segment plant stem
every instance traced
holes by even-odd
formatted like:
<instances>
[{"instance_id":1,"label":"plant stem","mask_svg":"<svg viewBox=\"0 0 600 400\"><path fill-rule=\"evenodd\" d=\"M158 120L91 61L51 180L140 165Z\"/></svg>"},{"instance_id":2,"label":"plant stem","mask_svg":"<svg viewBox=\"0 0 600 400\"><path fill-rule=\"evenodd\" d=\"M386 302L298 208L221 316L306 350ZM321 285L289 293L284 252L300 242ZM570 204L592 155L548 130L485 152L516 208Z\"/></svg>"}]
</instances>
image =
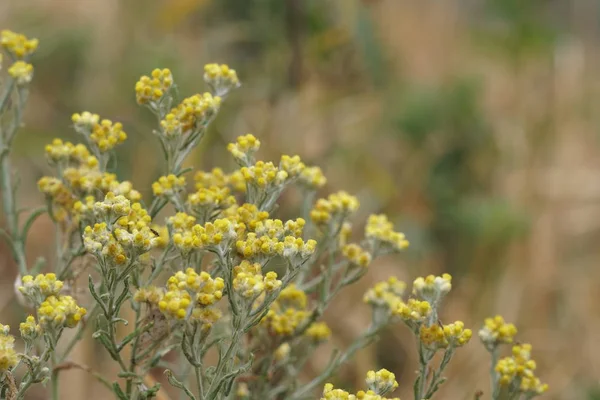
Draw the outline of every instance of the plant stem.
<instances>
[{"instance_id":1,"label":"plant stem","mask_svg":"<svg viewBox=\"0 0 600 400\"><path fill-rule=\"evenodd\" d=\"M490 374L491 384L492 400L496 400L499 398L498 381L498 376L495 367L497 363L498 359L498 349L495 345L491 352L491 359Z\"/></svg>"}]
</instances>

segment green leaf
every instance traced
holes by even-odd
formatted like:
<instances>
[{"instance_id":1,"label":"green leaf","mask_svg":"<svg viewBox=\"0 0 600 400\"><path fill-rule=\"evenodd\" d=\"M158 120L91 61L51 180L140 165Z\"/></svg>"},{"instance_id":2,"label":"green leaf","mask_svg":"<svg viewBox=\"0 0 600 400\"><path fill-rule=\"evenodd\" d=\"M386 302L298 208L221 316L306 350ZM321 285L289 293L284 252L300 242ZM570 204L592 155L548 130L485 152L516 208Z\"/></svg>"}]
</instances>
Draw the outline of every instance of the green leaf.
<instances>
[{"instance_id":1,"label":"green leaf","mask_svg":"<svg viewBox=\"0 0 600 400\"><path fill-rule=\"evenodd\" d=\"M164 372L170 385L177 388L181 389L190 399L195 400L196 400L196 398L188 388L181 382L175 378L171 370L167 369Z\"/></svg>"}]
</instances>

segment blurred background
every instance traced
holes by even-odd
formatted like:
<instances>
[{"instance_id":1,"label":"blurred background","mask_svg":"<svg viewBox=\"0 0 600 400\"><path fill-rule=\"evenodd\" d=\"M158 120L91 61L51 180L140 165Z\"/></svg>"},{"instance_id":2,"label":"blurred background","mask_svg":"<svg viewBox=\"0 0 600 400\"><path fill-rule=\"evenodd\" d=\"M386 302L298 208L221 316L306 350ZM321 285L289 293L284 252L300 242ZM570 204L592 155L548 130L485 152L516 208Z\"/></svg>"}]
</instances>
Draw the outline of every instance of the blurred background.
<instances>
[{"instance_id":1,"label":"blurred background","mask_svg":"<svg viewBox=\"0 0 600 400\"><path fill-rule=\"evenodd\" d=\"M307 378L324 369L330 348L346 348L368 324L371 310L360 301L367 287L394 274L410 283L418 275L451 272L454 286L441 317L446 322L460 318L477 332L485 317L500 314L519 327L519 340L533 343L540 377L551 385L546 399L600 400L600 249L600 91L600 2L587 0L174 0L1 0L0 26L40 39L40 47L33 60L35 75L23 131L17 139L14 160L21 177L20 201L28 206L43 202L34 182L47 171L42 148L54 137L78 140L70 127L70 114L85 110L122 122L130 138L119 150L119 178L131 180L148 197L151 183L162 172L157 141L152 137L153 116L136 105L133 87L139 77L157 67L171 67L183 97L203 90L203 64L210 62L227 63L238 71L243 87L228 98L207 138L190 161L196 168L235 167L224 146L238 135L252 132L262 140L261 159L278 160L281 153L298 154L309 163L321 165L330 181L322 194L342 189L357 194L362 203L355 229L371 212L385 212L408 237L412 247L402 255L379 260L359 283L343 292L325 316L335 335L306 368ZM411 398L417 351L408 330L398 324L384 333L379 342L362 351L334 379L348 389L361 387L366 370L386 366L400 381L399 397ZM450 364L440 399L471 399L478 388L488 392L488 356L476 338ZM5 246L0 248L0 319L16 328L24 312L13 300L12 284L17 273ZM111 396L84 372L71 370L62 373L64 399L105 399ZM29 259L52 255L53 229L49 220L39 219L28 243ZM75 358L99 369L110 360L89 340L76 351ZM300 203L291 192L283 200L291 217ZM32 391L30 398L44 398L41 391Z\"/></svg>"}]
</instances>

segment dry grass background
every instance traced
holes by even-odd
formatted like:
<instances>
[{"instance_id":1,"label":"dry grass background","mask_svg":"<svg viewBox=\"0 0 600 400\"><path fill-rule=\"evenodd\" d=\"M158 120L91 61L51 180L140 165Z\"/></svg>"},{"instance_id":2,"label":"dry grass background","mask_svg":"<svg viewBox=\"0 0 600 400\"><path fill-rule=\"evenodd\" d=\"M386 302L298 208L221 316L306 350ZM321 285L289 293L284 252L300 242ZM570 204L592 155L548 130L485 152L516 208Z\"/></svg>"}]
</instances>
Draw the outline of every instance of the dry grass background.
<instances>
[{"instance_id":1,"label":"dry grass background","mask_svg":"<svg viewBox=\"0 0 600 400\"><path fill-rule=\"evenodd\" d=\"M415 244L404 257L387 258L372 266L368 276L342 294L325 316L335 335L328 348L348 346L370 320L369 309L359 301L367 287L393 273L410 282L416 275L452 271L456 280L443 313L444 320L461 319L476 329L487 315L499 313L519 326L521 340L533 343L541 377L552 385L547 399L598 399L600 368L600 298L598 294L600 250L600 151L598 131L600 12L595 2L584 0L513 2L518 7L539 7L527 17L547 22L553 33L538 40L527 32L514 43L490 40L490 32L500 35L516 32L483 14L484 1L320 0L241 1L231 0L5 0L0 3L0 26L38 37L42 45L35 61L36 77L24 129L17 143L15 161L22 179L21 201L27 206L41 202L34 183L45 170L42 148L53 136L71 137L69 114L86 109L123 122L132 139L121 153L120 173L148 195L150 184L159 173L149 117L136 108L132 88L138 76L159 65L172 68L184 96L201 89L201 65L212 60L234 64L245 86L229 99L210 136L192 160L197 167L231 166L223 145L239 134L254 132L265 143L261 155L270 160L282 153L295 153L324 167L329 179L328 190L344 189L359 194L363 217L372 212L388 211ZM388 367L400 378L400 398L410 398L415 363L414 344L406 329L396 326L344 368L337 381L358 387L366 369ZM487 355L474 339L452 362L440 399L471 399L476 389L487 390ZM450 117L433 127L424 142L411 141L403 108L414 103L411 94L424 90ZM0 320L16 327L23 312L13 301L12 285L16 272L5 247L0 248ZM446 221L445 198L429 187L440 177L465 189L465 199L451 200L468 209L483 204L481 212L459 226ZM110 396L81 370L63 372L63 399L104 399ZM39 220L28 243L31 260L40 255L52 258L52 228L48 220ZM448 96L445 88L466 77L476 82L475 111L460 118L463 97ZM83 363L104 371L109 360L91 340L86 340L73 355ZM443 175L454 166L439 162L455 148L465 157L454 175ZM307 377L322 369L328 358L324 350L310 362ZM418 124L435 117L417 107ZM291 209L299 205L292 194L283 199ZM489 132L483 148L470 145ZM462 129L473 129L475 136L462 135ZM481 118L485 129L471 124ZM39 390L29 398L44 398ZM495 205L497 200L511 211Z\"/></svg>"}]
</instances>

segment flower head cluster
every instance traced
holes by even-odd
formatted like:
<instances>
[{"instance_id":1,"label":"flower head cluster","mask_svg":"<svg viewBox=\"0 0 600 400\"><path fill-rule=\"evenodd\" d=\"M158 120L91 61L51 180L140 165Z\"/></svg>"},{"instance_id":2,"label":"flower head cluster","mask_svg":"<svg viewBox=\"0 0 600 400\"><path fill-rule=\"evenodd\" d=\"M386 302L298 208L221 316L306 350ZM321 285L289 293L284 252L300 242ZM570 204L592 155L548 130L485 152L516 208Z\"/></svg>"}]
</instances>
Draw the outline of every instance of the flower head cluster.
<instances>
[{"instance_id":1,"label":"flower head cluster","mask_svg":"<svg viewBox=\"0 0 600 400\"><path fill-rule=\"evenodd\" d=\"M186 182L185 177L181 176L179 177L175 175L171 174L167 176L161 176L157 181L152 184L152 189L155 196L162 196L169 197L175 195L175 194L184 190Z\"/></svg>"},{"instance_id":2,"label":"flower head cluster","mask_svg":"<svg viewBox=\"0 0 600 400\"><path fill-rule=\"evenodd\" d=\"M90 137L91 141L96 145L101 152L106 152L113 149L117 145L122 143L127 139L127 135L122 128L122 124L118 122L114 123L110 120L104 118L101 122L94 125Z\"/></svg>"},{"instance_id":3,"label":"flower head cluster","mask_svg":"<svg viewBox=\"0 0 600 400\"><path fill-rule=\"evenodd\" d=\"M98 160L93 156L89 152L85 145L81 144L74 145L70 142L64 142L59 139L54 139L51 144L46 145L45 150L47 158L50 163L64 167L68 166L72 164L78 165L83 164L89 167L94 167L98 164Z\"/></svg>"},{"instance_id":4,"label":"flower head cluster","mask_svg":"<svg viewBox=\"0 0 600 400\"><path fill-rule=\"evenodd\" d=\"M34 340L41 335L42 329L40 325L36 321L34 316L29 315L24 322L20 323L19 329L21 334L21 337L25 340L31 341Z\"/></svg>"},{"instance_id":5,"label":"flower head cluster","mask_svg":"<svg viewBox=\"0 0 600 400\"><path fill-rule=\"evenodd\" d=\"M270 293L282 286L282 282L277 279L277 274L274 272L268 272L264 277L262 274L261 265L257 263L251 263L245 260L243 260L240 264L233 269L233 287L234 291L240 294L243 298L252 300L264 293Z\"/></svg>"},{"instance_id":6,"label":"flower head cluster","mask_svg":"<svg viewBox=\"0 0 600 400\"><path fill-rule=\"evenodd\" d=\"M327 180L322 171L320 167L315 166L304 168L300 174L299 178L299 182L304 186L310 189L316 190L322 187L326 184Z\"/></svg>"},{"instance_id":7,"label":"flower head cluster","mask_svg":"<svg viewBox=\"0 0 600 400\"><path fill-rule=\"evenodd\" d=\"M308 338L309 338L312 343L319 343L327 341L331 335L331 330L325 322L315 322L310 325L307 329L304 334Z\"/></svg>"},{"instance_id":8,"label":"flower head cluster","mask_svg":"<svg viewBox=\"0 0 600 400\"><path fill-rule=\"evenodd\" d=\"M20 60L17 61L9 67L8 72L10 76L16 80L17 85L25 85L31 82L33 78L33 68L32 64Z\"/></svg>"},{"instance_id":9,"label":"flower head cluster","mask_svg":"<svg viewBox=\"0 0 600 400\"><path fill-rule=\"evenodd\" d=\"M170 90L173 85L173 77L171 72L168 68L162 69L157 68L152 71L151 76L143 75L135 85L136 100L139 105L159 102L163 97Z\"/></svg>"},{"instance_id":10,"label":"flower head cluster","mask_svg":"<svg viewBox=\"0 0 600 400\"><path fill-rule=\"evenodd\" d=\"M248 167L242 167L240 171L246 183L262 190L268 191L282 185L287 180L288 176L287 172L278 168L271 162L257 161L255 164Z\"/></svg>"},{"instance_id":11,"label":"flower head cluster","mask_svg":"<svg viewBox=\"0 0 600 400\"><path fill-rule=\"evenodd\" d=\"M485 319L483 328L478 333L479 337L486 347L493 348L500 344L512 344L514 337L517 333L517 329L513 323L506 323L503 317L499 315L494 317Z\"/></svg>"},{"instance_id":12,"label":"flower head cluster","mask_svg":"<svg viewBox=\"0 0 600 400\"><path fill-rule=\"evenodd\" d=\"M35 304L40 304L47 296L55 296L59 294L63 287L63 282L57 279L56 275L53 273L48 273L46 274L38 274L35 278L30 275L25 276L21 279L22 284L18 289L21 293Z\"/></svg>"},{"instance_id":13,"label":"flower head cluster","mask_svg":"<svg viewBox=\"0 0 600 400\"><path fill-rule=\"evenodd\" d=\"M0 33L0 45L9 53L17 59L22 59L27 57L36 51L39 43L38 39L28 39L25 35L16 33L9 30L2 30Z\"/></svg>"},{"instance_id":14,"label":"flower head cluster","mask_svg":"<svg viewBox=\"0 0 600 400\"><path fill-rule=\"evenodd\" d=\"M254 153L259 150L261 142L252 134L246 134L248 135L239 136L234 143L228 143L227 149L238 162L245 166L248 166L252 164L253 156Z\"/></svg>"},{"instance_id":15,"label":"flower head cluster","mask_svg":"<svg viewBox=\"0 0 600 400\"><path fill-rule=\"evenodd\" d=\"M365 229L365 236L374 243L374 248L382 247L384 250L399 251L408 247L409 243L406 239L403 233L394 231L392 222L391 224L386 215L380 214L382 215L371 215L368 219Z\"/></svg>"},{"instance_id":16,"label":"flower head cluster","mask_svg":"<svg viewBox=\"0 0 600 400\"><path fill-rule=\"evenodd\" d=\"M307 297L305 292L299 289L293 284L291 284L281 291L277 299L272 305L263 321L266 325L268 330L273 334L281 336L288 336L293 334L308 318L310 313L307 309Z\"/></svg>"},{"instance_id":17,"label":"flower head cluster","mask_svg":"<svg viewBox=\"0 0 600 400\"><path fill-rule=\"evenodd\" d=\"M226 94L231 90L241 86L235 70L230 68L229 65L212 63L205 65L204 70L205 72L204 79L215 91L218 95L222 96Z\"/></svg>"},{"instance_id":18,"label":"flower head cluster","mask_svg":"<svg viewBox=\"0 0 600 400\"><path fill-rule=\"evenodd\" d=\"M40 325L44 330L59 329L63 327L74 328L86 313L86 309L78 306L75 300L70 296L56 296L52 295L47 297L40 305L38 309L38 316Z\"/></svg>"},{"instance_id":19,"label":"flower head cluster","mask_svg":"<svg viewBox=\"0 0 600 400\"><path fill-rule=\"evenodd\" d=\"M380 395L393 391L398 387L398 383L395 378L395 374L385 369L382 369L376 372L372 370L367 372L366 382L368 389Z\"/></svg>"},{"instance_id":20,"label":"flower head cluster","mask_svg":"<svg viewBox=\"0 0 600 400\"><path fill-rule=\"evenodd\" d=\"M212 278L207 272L196 273L191 267L183 271L179 271L169 278L166 285L166 290L154 287L142 288L135 293L134 299L139 302L146 302L157 307L168 318L174 320L182 320L188 317L195 322L214 323L220 316L220 312L216 309L210 307L222 298L223 294L224 282L222 278Z\"/></svg>"},{"instance_id":21,"label":"flower head cluster","mask_svg":"<svg viewBox=\"0 0 600 400\"><path fill-rule=\"evenodd\" d=\"M337 389L330 383L325 384L321 400L399 400L399 398L387 398L382 396L395 390L398 386L398 384L393 373L385 369L382 369L376 372L374 371L368 371L366 379L366 383L368 387L368 391L358 391L355 395L341 389Z\"/></svg>"},{"instance_id":22,"label":"flower head cluster","mask_svg":"<svg viewBox=\"0 0 600 400\"><path fill-rule=\"evenodd\" d=\"M378 308L380 307L386 309L391 312L397 309L402 302L402 296L404 293L406 288L406 284L395 277L390 277L388 280L380 282L366 292L363 298L364 302Z\"/></svg>"},{"instance_id":23,"label":"flower head cluster","mask_svg":"<svg viewBox=\"0 0 600 400\"><path fill-rule=\"evenodd\" d=\"M300 176L306 168L305 164L301 160L301 158L297 155L292 156L286 155L282 155L280 160L279 169L286 172L290 178L294 178Z\"/></svg>"},{"instance_id":24,"label":"flower head cluster","mask_svg":"<svg viewBox=\"0 0 600 400\"><path fill-rule=\"evenodd\" d=\"M99 124L100 118L98 114L94 114L87 111L85 111L80 114L75 112L72 116L72 121L74 124L76 130L80 132L91 133L94 127Z\"/></svg>"},{"instance_id":25,"label":"flower head cluster","mask_svg":"<svg viewBox=\"0 0 600 400\"><path fill-rule=\"evenodd\" d=\"M18 360L17 354L14 349L14 337L9 334L10 328L8 325L4 325L0 324L0 377L5 372L9 370L17 364Z\"/></svg>"},{"instance_id":26,"label":"flower head cluster","mask_svg":"<svg viewBox=\"0 0 600 400\"><path fill-rule=\"evenodd\" d=\"M185 213L177 213L174 217L170 217L168 221L171 228L173 244L184 254L189 254L191 251L203 249L219 249L223 250L228 247L232 240L235 240L244 228L244 226L235 222L225 218L217 219L213 222L208 222L203 225L195 224L196 218Z\"/></svg>"},{"instance_id":27,"label":"flower head cluster","mask_svg":"<svg viewBox=\"0 0 600 400\"><path fill-rule=\"evenodd\" d=\"M441 276L430 275L424 278L419 276L413 283L413 294L427 301L432 304L436 303L451 290L451 280L452 278L450 274L444 274Z\"/></svg>"},{"instance_id":28,"label":"flower head cluster","mask_svg":"<svg viewBox=\"0 0 600 400\"><path fill-rule=\"evenodd\" d=\"M342 249L342 254L353 264L357 265L361 267L367 267L370 263L372 258L370 253L357 244L352 243L352 244L345 245Z\"/></svg>"},{"instance_id":29,"label":"flower head cluster","mask_svg":"<svg viewBox=\"0 0 600 400\"><path fill-rule=\"evenodd\" d=\"M161 132L163 137L169 140L173 140L178 138L182 135L198 132L217 112L221 103L221 98L208 93L198 94L184 99L179 105L171 110L160 123L162 130Z\"/></svg>"},{"instance_id":30,"label":"flower head cluster","mask_svg":"<svg viewBox=\"0 0 600 400\"><path fill-rule=\"evenodd\" d=\"M531 351L532 347L530 344L514 345L512 351L512 356L500 359L496 365L495 370L500 376L499 381L501 385L514 388L516 392L525 394L527 398L542 394L548 390L548 384L541 383L540 379L535 376L536 362L531 359Z\"/></svg>"},{"instance_id":31,"label":"flower head cluster","mask_svg":"<svg viewBox=\"0 0 600 400\"><path fill-rule=\"evenodd\" d=\"M311 218L314 223L320 226L326 226L330 224L332 220L342 220L357 210L359 206L359 202L357 198L344 191L331 194L327 199L319 199L310 213Z\"/></svg>"}]
</instances>

